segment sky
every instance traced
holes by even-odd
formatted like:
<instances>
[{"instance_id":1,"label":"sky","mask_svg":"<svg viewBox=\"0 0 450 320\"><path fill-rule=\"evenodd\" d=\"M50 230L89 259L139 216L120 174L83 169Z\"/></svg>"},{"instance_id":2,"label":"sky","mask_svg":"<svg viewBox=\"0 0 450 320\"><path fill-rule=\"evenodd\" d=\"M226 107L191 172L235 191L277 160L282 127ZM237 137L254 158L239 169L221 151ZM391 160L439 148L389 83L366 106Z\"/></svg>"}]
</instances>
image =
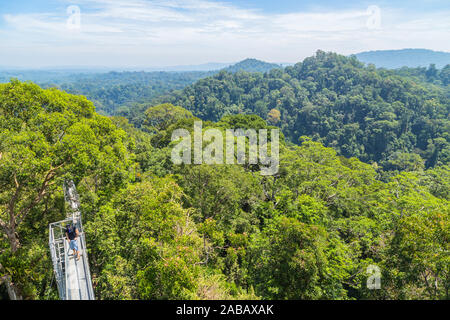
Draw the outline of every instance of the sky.
<instances>
[{"instance_id":1,"label":"sky","mask_svg":"<svg viewBox=\"0 0 450 320\"><path fill-rule=\"evenodd\" d=\"M450 52L450 0L371 1L285 0L118 0L0 0L0 66L32 68L76 66L89 67L142 68L181 65L194 65L215 62L236 62L249 57L277 63L295 63L319 50L331 51L346 55L371 50L387 50L407 48L421 48Z\"/></svg>"}]
</instances>

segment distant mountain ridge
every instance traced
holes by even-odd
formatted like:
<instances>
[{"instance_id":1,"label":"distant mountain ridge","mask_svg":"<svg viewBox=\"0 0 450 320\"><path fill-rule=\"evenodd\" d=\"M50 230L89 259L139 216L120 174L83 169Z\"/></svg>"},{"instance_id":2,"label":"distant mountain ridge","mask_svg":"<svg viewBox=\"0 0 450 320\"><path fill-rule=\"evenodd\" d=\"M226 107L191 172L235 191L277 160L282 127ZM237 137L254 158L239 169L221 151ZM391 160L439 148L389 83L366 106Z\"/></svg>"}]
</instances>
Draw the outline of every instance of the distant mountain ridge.
<instances>
[{"instance_id":1,"label":"distant mountain ridge","mask_svg":"<svg viewBox=\"0 0 450 320\"><path fill-rule=\"evenodd\" d=\"M240 71L253 72L267 72L273 69L283 68L282 65L277 64L273 63L270 63L255 59L251 58L248 58L244 60L228 67L223 69L222 70L233 73Z\"/></svg>"},{"instance_id":2,"label":"distant mountain ridge","mask_svg":"<svg viewBox=\"0 0 450 320\"><path fill-rule=\"evenodd\" d=\"M391 69L395 69L403 67L408 67L412 68L421 67L427 67L431 64L435 64L437 68L443 68L445 65L450 64L450 53L448 52L435 51L426 49L404 49L400 50L382 50L362 52L354 55L361 61L367 64L372 63L377 67L381 67Z\"/></svg>"},{"instance_id":3,"label":"distant mountain ridge","mask_svg":"<svg viewBox=\"0 0 450 320\"><path fill-rule=\"evenodd\" d=\"M113 67L97 66L99 67L75 66L45 67L39 68L13 67L4 66L0 65L0 72L4 72L20 74L34 72L32 73L51 74L62 73L79 74L84 73L84 74L116 72L174 72L211 71L216 71L225 70L230 72L234 72L241 70L251 72L265 72L274 68L278 68L289 65L293 63L282 63L278 64L274 63L270 63L252 58L249 58L239 62L212 62L194 65L183 65L144 67Z\"/></svg>"}]
</instances>

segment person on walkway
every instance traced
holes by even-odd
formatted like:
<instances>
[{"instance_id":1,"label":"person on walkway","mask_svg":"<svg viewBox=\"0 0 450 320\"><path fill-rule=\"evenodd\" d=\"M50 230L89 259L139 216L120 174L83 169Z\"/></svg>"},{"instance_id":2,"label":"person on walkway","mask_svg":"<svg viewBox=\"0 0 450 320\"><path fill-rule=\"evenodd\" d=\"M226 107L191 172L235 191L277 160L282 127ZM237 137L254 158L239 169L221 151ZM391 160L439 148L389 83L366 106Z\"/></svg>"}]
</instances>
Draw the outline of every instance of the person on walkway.
<instances>
[{"instance_id":1,"label":"person on walkway","mask_svg":"<svg viewBox=\"0 0 450 320\"><path fill-rule=\"evenodd\" d=\"M74 257L76 254L77 258L77 262L80 258L80 252L79 252L77 239L79 235L79 232L75 225L66 224L66 237L69 243L69 246L72 251L73 249L73 253Z\"/></svg>"}]
</instances>

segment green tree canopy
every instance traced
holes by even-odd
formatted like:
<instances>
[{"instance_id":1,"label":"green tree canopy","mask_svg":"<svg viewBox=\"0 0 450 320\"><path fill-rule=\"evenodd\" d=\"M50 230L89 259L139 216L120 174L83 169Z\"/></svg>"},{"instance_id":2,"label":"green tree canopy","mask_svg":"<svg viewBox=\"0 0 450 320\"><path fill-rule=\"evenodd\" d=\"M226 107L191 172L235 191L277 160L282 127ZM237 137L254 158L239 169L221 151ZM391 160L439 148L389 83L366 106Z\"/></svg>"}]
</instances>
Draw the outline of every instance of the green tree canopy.
<instances>
[{"instance_id":1,"label":"green tree canopy","mask_svg":"<svg viewBox=\"0 0 450 320\"><path fill-rule=\"evenodd\" d=\"M40 244L46 238L45 234L33 235L33 229L27 228L27 222L41 215L44 210L43 203L46 199L53 197L55 192L61 188L63 178L71 176L77 183L86 177L93 177L96 189L110 192L121 186L128 178L128 155L125 145L126 135L124 131L119 129L107 118L94 113L94 105L83 97L70 95L54 89L43 90L34 84L14 81L0 86L0 229L8 243L1 252L0 272L4 273L15 260L9 259L10 255L16 253L24 245L34 245L30 238L38 237ZM20 288L24 279L11 275L17 294L21 295ZM23 267L33 268L28 262L22 261ZM64 217L63 211L56 216Z\"/></svg>"}]
</instances>

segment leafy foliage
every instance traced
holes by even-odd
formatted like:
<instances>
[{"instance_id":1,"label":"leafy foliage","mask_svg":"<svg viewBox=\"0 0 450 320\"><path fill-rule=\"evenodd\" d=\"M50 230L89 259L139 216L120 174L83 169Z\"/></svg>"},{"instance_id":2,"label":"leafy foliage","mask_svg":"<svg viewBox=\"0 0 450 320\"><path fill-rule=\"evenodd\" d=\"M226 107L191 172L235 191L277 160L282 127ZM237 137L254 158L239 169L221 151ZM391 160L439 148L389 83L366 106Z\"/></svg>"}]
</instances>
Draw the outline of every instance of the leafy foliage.
<instances>
[{"instance_id":1,"label":"leafy foliage","mask_svg":"<svg viewBox=\"0 0 450 320\"><path fill-rule=\"evenodd\" d=\"M273 70L268 73L219 73L216 77L201 81L174 97L187 104L192 112L170 104L151 106L142 114L137 127L123 117L107 118L96 113L93 104L83 97L16 81L0 86L0 282L8 283L25 299L58 298L54 285L46 235L48 223L64 218L65 206L60 186L65 177L74 178L80 195L95 293L98 299L449 299L449 191L450 179L447 161L448 101L436 85L414 82L385 71L362 67L355 59L319 52L316 56L285 70ZM285 134L280 136L280 168L275 176L260 176L258 165L175 165L170 161L173 130L183 128L193 131L194 114L212 120L203 122L203 129L216 128L220 131L239 128L269 129L280 126ZM381 290L370 290L368 267L375 265L381 270Z\"/></svg>"},{"instance_id":2,"label":"leafy foliage","mask_svg":"<svg viewBox=\"0 0 450 320\"><path fill-rule=\"evenodd\" d=\"M377 70L372 66L366 67L353 57L349 58L335 54L318 51L316 55L284 70L276 69L264 74L242 72L234 74L222 72L213 77L202 79L182 91L158 100L173 103L184 107L203 120L217 121L228 114L256 114L281 128L288 139L294 143L298 143L301 136L309 136L327 146L332 147L345 157L357 157L365 162L373 161L382 165L387 164L398 153L416 153L424 160L427 168L448 163L450 154L449 119L449 99L441 88L426 86L384 70ZM445 77L446 68L439 73Z\"/></svg>"},{"instance_id":3,"label":"leafy foliage","mask_svg":"<svg viewBox=\"0 0 450 320\"><path fill-rule=\"evenodd\" d=\"M15 81L0 85L0 226L2 233L0 240L0 275L9 269L15 271L5 273L12 276L17 296L26 295L31 297L38 294L39 289L33 286L43 278L47 280L52 276L48 274L39 275L38 269L48 268L48 256L36 257L38 251L42 254L43 246L47 245L45 236L48 223L59 220L64 217L64 207L61 203L61 186L63 179L69 177L78 182L84 179L94 179L99 200L124 186L130 180L129 169L131 164L125 144L126 133L114 126L108 118L96 114L92 103L83 97L70 95L54 89L44 90L33 84Z\"/></svg>"},{"instance_id":4,"label":"leafy foliage","mask_svg":"<svg viewBox=\"0 0 450 320\"><path fill-rule=\"evenodd\" d=\"M246 59L234 65L233 65L223 69L223 71L233 73L241 71L250 72L263 72L261 73L267 72L273 69L278 69L282 67L279 64L269 63L255 59Z\"/></svg>"}]
</instances>

